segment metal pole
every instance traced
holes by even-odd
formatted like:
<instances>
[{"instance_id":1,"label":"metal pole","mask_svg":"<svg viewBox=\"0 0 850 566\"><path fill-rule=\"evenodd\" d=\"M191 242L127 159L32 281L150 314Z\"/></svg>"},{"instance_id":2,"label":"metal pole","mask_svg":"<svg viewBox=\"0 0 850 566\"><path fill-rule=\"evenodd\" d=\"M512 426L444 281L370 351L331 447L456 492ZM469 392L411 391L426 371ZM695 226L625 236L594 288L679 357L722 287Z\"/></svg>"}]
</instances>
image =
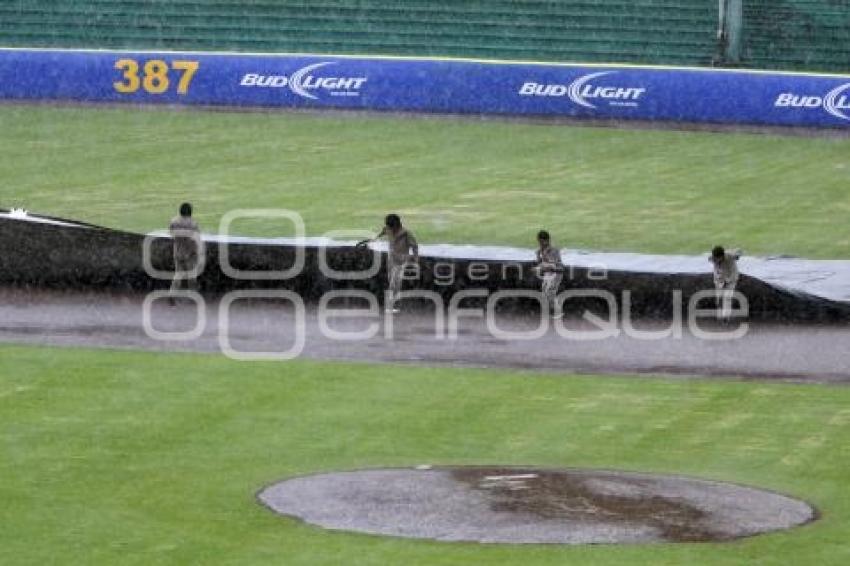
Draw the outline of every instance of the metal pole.
<instances>
[{"instance_id":1,"label":"metal pole","mask_svg":"<svg viewBox=\"0 0 850 566\"><path fill-rule=\"evenodd\" d=\"M743 40L743 0L728 0L727 13L727 26L726 59L729 64L739 64L741 60Z\"/></svg>"}]
</instances>

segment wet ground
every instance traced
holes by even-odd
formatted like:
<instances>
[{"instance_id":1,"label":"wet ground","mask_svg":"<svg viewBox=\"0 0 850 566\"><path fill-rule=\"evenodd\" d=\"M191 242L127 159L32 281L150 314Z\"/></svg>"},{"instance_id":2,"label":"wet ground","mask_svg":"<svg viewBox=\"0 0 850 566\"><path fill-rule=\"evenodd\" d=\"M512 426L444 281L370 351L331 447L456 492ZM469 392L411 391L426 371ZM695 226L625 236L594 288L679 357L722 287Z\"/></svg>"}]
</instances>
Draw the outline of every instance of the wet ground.
<instances>
[{"instance_id":1,"label":"wet ground","mask_svg":"<svg viewBox=\"0 0 850 566\"><path fill-rule=\"evenodd\" d=\"M168 111L277 114L284 113L318 116L389 117L418 120L434 120L484 122L503 122L525 124L604 128L628 130L662 130L775 135L814 138L829 138L840 139L850 137L850 130L839 127L813 127L707 123L693 123L677 121L577 118L566 116L540 116L464 114L431 112L427 113L417 112L352 109L338 109L326 108L318 109L239 106L171 105L42 100L1 100L0 105L9 106L37 106L83 108L131 108L137 111Z\"/></svg>"},{"instance_id":2,"label":"wet ground","mask_svg":"<svg viewBox=\"0 0 850 566\"><path fill-rule=\"evenodd\" d=\"M487 467L420 467L416 469L393 469L350 471L292 478L265 488L257 495L261 502L274 511L325 528L416 538L494 543L554 543L567 544L726 541L803 524L815 519L818 513L806 503L783 495L743 486L683 477L594 470Z\"/></svg>"},{"instance_id":3,"label":"wet ground","mask_svg":"<svg viewBox=\"0 0 850 566\"><path fill-rule=\"evenodd\" d=\"M610 373L729 377L786 381L850 384L850 325L824 326L751 324L742 338L730 338L740 325L723 326L708 318L692 329L685 319L680 337L657 335L670 328L670 321L634 321L634 330L657 334L636 336L621 320L613 329L619 335L600 339L600 328L575 316L556 322L535 313L483 316L483 311L461 313L454 322L447 315L441 322L434 312L402 312L395 315L361 310L362 304L348 304L357 310L338 310L323 318L315 305L306 305L302 315L288 302L237 300L230 305L225 318L220 299L209 299L202 310L186 299L171 307L166 299L155 300L148 310L148 332L145 328L144 295L0 289L0 338L1 342L67 346L110 347L168 351L228 352L236 358L279 358L295 356L316 359L409 363L466 367L509 368L585 373ZM714 339L696 335L703 331ZM178 336L196 329L192 336Z\"/></svg>"},{"instance_id":4,"label":"wet ground","mask_svg":"<svg viewBox=\"0 0 850 566\"><path fill-rule=\"evenodd\" d=\"M287 299L204 299L200 307L186 298L171 306L167 298L125 293L50 291L0 288L0 342L48 345L223 353L236 358L287 358L295 355L314 359L406 363L460 367L514 368L575 372L713 376L780 381L850 384L850 326L752 325L744 331L738 322L727 326L710 319L679 329L668 321L642 321L630 326L620 321L608 330L613 336L598 340L601 326L574 316L555 322L534 312L486 315L469 309L456 318L423 311L392 314L363 310L364 303L332 303L333 313L308 304L301 308ZM294 478L265 488L258 496L261 502L275 511L321 527L385 535L453 541L572 544L722 541L800 525L816 518L817 512L804 502L756 489L688 478L586 470L552 470L493 467L423 468L414 470L366 470Z\"/></svg>"}]
</instances>

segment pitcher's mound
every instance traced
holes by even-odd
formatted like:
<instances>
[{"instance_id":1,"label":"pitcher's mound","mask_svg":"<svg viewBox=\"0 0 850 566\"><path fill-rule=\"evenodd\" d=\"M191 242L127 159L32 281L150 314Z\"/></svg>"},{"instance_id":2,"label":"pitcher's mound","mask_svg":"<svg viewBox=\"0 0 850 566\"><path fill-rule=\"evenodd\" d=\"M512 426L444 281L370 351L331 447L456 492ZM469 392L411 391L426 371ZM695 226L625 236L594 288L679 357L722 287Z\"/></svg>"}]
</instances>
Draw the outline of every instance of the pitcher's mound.
<instances>
[{"instance_id":1,"label":"pitcher's mound","mask_svg":"<svg viewBox=\"0 0 850 566\"><path fill-rule=\"evenodd\" d=\"M419 467L415 469L383 469L341 472L293 478L263 489L257 497L272 510L324 528L405 537L495 543L633 543L663 541L722 541L796 526L813 520L817 513L807 503L776 493L743 486L683 477L594 470L485 467Z\"/></svg>"}]
</instances>

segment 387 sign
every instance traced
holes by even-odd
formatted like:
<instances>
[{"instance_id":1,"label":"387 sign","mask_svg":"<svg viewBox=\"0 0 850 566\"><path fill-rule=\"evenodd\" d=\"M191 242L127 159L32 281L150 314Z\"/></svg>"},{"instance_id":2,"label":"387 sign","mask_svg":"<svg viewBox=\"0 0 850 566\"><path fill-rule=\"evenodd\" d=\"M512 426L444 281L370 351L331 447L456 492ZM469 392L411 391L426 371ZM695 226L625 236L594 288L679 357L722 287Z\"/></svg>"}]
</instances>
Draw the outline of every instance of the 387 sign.
<instances>
[{"instance_id":1,"label":"387 sign","mask_svg":"<svg viewBox=\"0 0 850 566\"><path fill-rule=\"evenodd\" d=\"M123 58L115 61L114 68L120 72L120 79L112 83L116 92L123 94L130 94L138 92L140 88L150 94L162 94L176 88L177 94L184 95L188 93L194 76L199 67L199 61L179 60L167 61L159 59L141 60L130 58Z\"/></svg>"}]
</instances>

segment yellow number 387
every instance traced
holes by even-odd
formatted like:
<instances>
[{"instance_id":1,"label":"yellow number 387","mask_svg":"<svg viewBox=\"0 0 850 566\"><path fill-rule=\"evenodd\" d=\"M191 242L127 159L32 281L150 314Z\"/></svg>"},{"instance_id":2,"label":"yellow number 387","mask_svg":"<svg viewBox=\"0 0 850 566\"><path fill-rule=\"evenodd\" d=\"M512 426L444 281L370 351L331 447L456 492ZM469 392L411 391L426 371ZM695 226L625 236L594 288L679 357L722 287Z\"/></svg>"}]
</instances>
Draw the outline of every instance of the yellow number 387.
<instances>
[{"instance_id":1,"label":"yellow number 387","mask_svg":"<svg viewBox=\"0 0 850 566\"><path fill-rule=\"evenodd\" d=\"M157 59L148 60L143 63L141 77L140 74L140 62L134 59L125 58L116 61L114 67L122 72L122 80L113 83L115 90L120 93L125 94L135 93L141 88L151 94L161 94L167 92L170 86L169 70L181 72L177 87L177 93L183 95L188 93L192 80L199 66L199 61L172 61L170 67L168 62Z\"/></svg>"}]
</instances>

